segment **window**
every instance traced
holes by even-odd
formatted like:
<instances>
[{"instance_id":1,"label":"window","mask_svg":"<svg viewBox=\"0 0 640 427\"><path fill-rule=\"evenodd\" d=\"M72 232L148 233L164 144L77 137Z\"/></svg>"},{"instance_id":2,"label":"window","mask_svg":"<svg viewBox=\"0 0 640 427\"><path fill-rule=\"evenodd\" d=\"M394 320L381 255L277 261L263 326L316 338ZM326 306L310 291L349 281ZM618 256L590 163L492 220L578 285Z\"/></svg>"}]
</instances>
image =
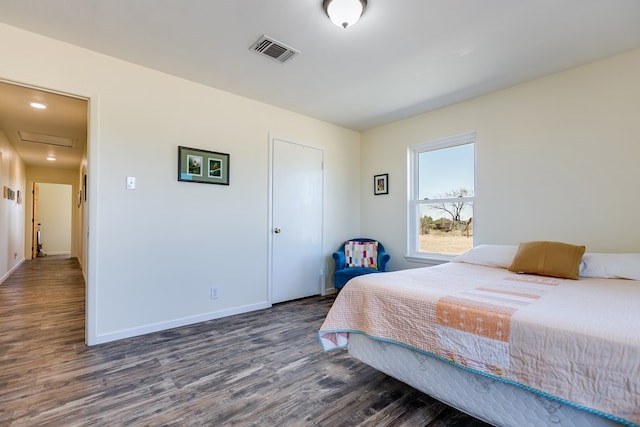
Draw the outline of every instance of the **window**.
<instances>
[{"instance_id":1,"label":"window","mask_svg":"<svg viewBox=\"0 0 640 427\"><path fill-rule=\"evenodd\" d=\"M409 185L410 189L409 224L408 230L409 258L447 260L472 248L473 242L474 197L475 193L474 182L474 153L476 134L472 133L430 142L410 147Z\"/></svg>"}]
</instances>

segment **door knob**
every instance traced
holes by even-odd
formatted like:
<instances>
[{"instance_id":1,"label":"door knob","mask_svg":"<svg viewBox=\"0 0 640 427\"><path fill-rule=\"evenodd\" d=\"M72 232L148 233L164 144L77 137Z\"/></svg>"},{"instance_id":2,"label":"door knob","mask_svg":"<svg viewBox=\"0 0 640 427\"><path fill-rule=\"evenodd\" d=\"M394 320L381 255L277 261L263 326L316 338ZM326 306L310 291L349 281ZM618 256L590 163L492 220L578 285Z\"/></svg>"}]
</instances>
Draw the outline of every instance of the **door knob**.
<instances>
[{"instance_id":1,"label":"door knob","mask_svg":"<svg viewBox=\"0 0 640 427\"><path fill-rule=\"evenodd\" d=\"M278 234L279 233L281 232L281 229L276 227L275 229L274 227L274 233Z\"/></svg>"}]
</instances>

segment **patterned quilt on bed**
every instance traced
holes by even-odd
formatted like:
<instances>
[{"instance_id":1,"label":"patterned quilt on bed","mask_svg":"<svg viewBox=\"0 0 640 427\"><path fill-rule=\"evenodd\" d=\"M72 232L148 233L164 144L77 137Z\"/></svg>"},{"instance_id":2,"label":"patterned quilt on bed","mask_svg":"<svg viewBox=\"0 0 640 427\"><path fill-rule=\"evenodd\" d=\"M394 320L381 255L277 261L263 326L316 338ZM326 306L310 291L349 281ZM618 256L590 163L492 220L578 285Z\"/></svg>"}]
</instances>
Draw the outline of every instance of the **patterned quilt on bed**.
<instances>
[{"instance_id":1,"label":"patterned quilt on bed","mask_svg":"<svg viewBox=\"0 0 640 427\"><path fill-rule=\"evenodd\" d=\"M534 276L510 276L491 283L438 299L435 303L436 307L436 341L434 353L458 364L502 377L507 378L510 361L509 342L511 317L517 310L537 300L547 291L559 285L560 280Z\"/></svg>"},{"instance_id":2,"label":"patterned quilt on bed","mask_svg":"<svg viewBox=\"0 0 640 427\"><path fill-rule=\"evenodd\" d=\"M363 333L375 339L397 343L435 356L464 368L495 377L555 398L573 406L631 425L640 423L640 283L628 280L582 279L577 281L511 273L506 270L451 262L441 266L364 276L353 279L339 294L319 333L320 342L325 350L347 347L349 333Z\"/></svg>"}]
</instances>

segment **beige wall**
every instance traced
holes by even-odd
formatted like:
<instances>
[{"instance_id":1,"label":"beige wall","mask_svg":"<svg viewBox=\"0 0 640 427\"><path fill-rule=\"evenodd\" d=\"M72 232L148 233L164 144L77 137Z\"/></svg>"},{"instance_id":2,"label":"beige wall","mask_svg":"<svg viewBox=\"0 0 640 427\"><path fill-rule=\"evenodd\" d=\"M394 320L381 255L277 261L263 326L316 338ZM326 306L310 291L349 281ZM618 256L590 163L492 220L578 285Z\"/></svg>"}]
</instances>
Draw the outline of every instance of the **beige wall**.
<instances>
[{"instance_id":1,"label":"beige wall","mask_svg":"<svg viewBox=\"0 0 640 427\"><path fill-rule=\"evenodd\" d=\"M72 185L58 184L40 183L39 188L38 211L38 221L40 225L41 244L43 245L43 251L48 255L71 255L72 210L79 208L76 206L72 206Z\"/></svg>"},{"instance_id":2,"label":"beige wall","mask_svg":"<svg viewBox=\"0 0 640 427\"><path fill-rule=\"evenodd\" d=\"M87 270L88 341L96 343L268 306L268 152L269 134L324 150L325 159L324 230L325 271L331 268L331 253L345 237L359 233L359 194L357 179L359 175L360 137L359 133L158 72L4 25L0 25L0 39L13 41L0 44L0 78L35 85L89 98L88 200L86 205L89 232ZM231 186L199 185L177 181L177 150L178 144L231 154ZM222 298L210 300L211 275L216 277ZM137 190L125 190L125 176L137 177ZM345 186L343 182L352 182L356 175L356 185ZM327 273L327 287L333 286Z\"/></svg>"},{"instance_id":3,"label":"beige wall","mask_svg":"<svg viewBox=\"0 0 640 427\"><path fill-rule=\"evenodd\" d=\"M97 343L268 306L268 143L270 135L320 148L325 152L324 236L325 272L332 272L331 253L344 238L363 234L381 239L392 255L391 269L417 266L405 261L407 204L407 146L470 131L477 131L476 243L516 243L523 240L550 239L586 244L589 251L640 251L640 235L633 219L640 205L633 195L637 194L640 123L636 118L640 107L640 51L635 51L365 132L362 136L355 132L0 24L0 39L13 42L0 44L0 78L83 96L89 99L88 199L75 220L89 226L87 270L88 343ZM176 175L178 144L231 153L231 183L230 187L177 182ZM378 173L389 173L389 196L373 196L372 179ZM215 273L224 298L209 300L210 275ZM125 176L137 176L137 190L125 190ZM82 185L77 170L71 178L74 194ZM27 185L35 179L28 172Z\"/></svg>"},{"instance_id":4,"label":"beige wall","mask_svg":"<svg viewBox=\"0 0 640 427\"><path fill-rule=\"evenodd\" d=\"M67 185L71 186L71 195L77 194L80 188L77 181L77 172L73 170L42 167L26 167L26 187L29 193L25 200L25 206L24 221L26 225L24 232L24 255L27 260L31 258L32 233L31 222L33 206L33 200L31 195L34 183L45 184L50 184ZM78 244L79 237L82 233L80 218L81 218L81 209L74 205L74 199L72 195L71 206L71 218L70 231L71 235L70 250L70 255L74 257L79 257L82 252L82 247ZM49 253L46 247L45 252Z\"/></svg>"},{"instance_id":5,"label":"beige wall","mask_svg":"<svg viewBox=\"0 0 640 427\"><path fill-rule=\"evenodd\" d=\"M362 232L380 239L393 255L391 269L421 266L405 261L407 218L407 150L411 145L469 132L477 131L476 166L475 243L515 244L529 240L557 240L586 245L589 252L640 251L640 228L636 219L639 211L640 157L640 49L415 117L370 130L363 134L361 162L361 180L365 183L361 190ZM374 196L368 183L377 173L389 173L390 195Z\"/></svg>"},{"instance_id":6,"label":"beige wall","mask_svg":"<svg viewBox=\"0 0 640 427\"><path fill-rule=\"evenodd\" d=\"M0 129L0 284L20 265L24 258L24 242L23 238L25 225L23 220L24 216L26 195L25 190L25 163L20 159L4 133ZM17 200L10 200L2 197L2 193L5 186L15 191L19 191L21 196L21 204Z\"/></svg>"}]
</instances>

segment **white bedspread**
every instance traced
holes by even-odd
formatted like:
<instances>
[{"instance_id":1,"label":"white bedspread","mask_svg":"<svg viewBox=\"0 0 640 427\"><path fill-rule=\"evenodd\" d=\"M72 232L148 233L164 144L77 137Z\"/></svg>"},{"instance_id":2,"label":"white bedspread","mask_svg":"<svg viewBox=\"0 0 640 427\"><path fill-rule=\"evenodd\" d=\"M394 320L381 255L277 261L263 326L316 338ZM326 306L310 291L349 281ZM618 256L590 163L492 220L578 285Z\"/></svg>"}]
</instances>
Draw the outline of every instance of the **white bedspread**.
<instances>
[{"instance_id":1,"label":"white bedspread","mask_svg":"<svg viewBox=\"0 0 640 427\"><path fill-rule=\"evenodd\" d=\"M592 411L628 424L640 424L640 281L616 279L581 279L577 281L516 274L503 269L458 263L450 263L439 266L357 277L351 280L339 294L319 333L320 340L325 350L347 345L349 333L364 333L374 338L398 343L436 356L470 370L487 374L557 398L576 407Z\"/></svg>"}]
</instances>

